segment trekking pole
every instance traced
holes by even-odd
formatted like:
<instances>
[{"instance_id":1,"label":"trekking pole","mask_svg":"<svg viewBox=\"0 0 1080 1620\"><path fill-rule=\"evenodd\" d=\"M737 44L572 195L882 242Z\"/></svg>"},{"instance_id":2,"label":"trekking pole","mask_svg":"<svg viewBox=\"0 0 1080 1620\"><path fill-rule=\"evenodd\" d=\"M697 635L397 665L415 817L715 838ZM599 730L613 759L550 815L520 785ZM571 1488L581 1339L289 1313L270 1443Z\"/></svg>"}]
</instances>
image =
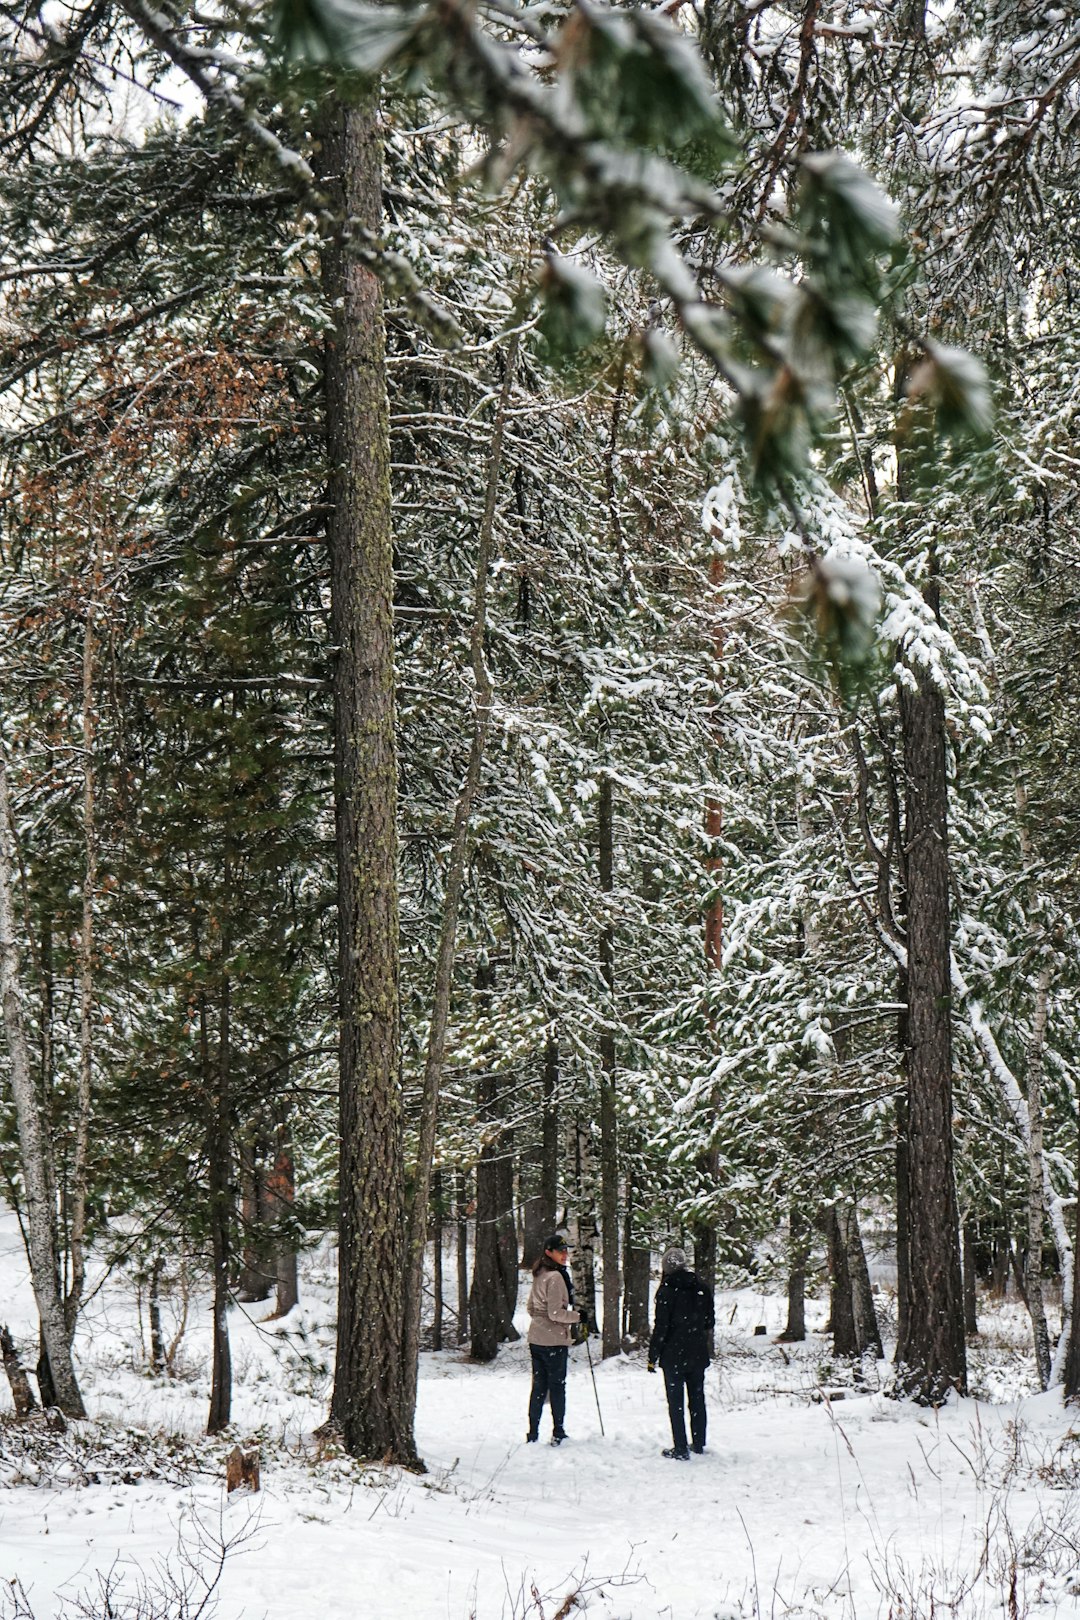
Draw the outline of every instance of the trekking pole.
<instances>
[{"instance_id":1,"label":"trekking pole","mask_svg":"<svg viewBox=\"0 0 1080 1620\"><path fill-rule=\"evenodd\" d=\"M592 1360L588 1334L586 1334L585 1343L592 1382L600 1426L601 1435L604 1437L605 1433L595 1377L595 1373Z\"/></svg>"}]
</instances>

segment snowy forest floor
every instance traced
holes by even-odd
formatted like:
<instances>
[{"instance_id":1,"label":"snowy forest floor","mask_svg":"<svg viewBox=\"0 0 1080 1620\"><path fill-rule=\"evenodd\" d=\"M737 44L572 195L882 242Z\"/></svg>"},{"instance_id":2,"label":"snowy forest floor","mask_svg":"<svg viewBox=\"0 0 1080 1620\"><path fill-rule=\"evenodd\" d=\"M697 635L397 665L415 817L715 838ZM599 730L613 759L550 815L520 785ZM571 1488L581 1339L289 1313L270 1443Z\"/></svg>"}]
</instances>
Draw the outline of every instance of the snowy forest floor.
<instances>
[{"instance_id":1,"label":"snowy forest floor","mask_svg":"<svg viewBox=\"0 0 1080 1620\"><path fill-rule=\"evenodd\" d=\"M326 1417L332 1347L333 1254L327 1249L307 1258L301 1307L282 1323L261 1324L271 1304L233 1310L234 1430L226 1440L202 1438L208 1398L208 1312L195 1296L173 1379L147 1376L133 1282L122 1270L105 1279L89 1305L77 1349L90 1419L60 1435L13 1421L6 1384L0 1396L0 1615L175 1620L214 1613L225 1620L568 1620L723 1620L804 1617L1080 1616L1080 1436L1057 1394L1032 1394L1024 1316L1016 1305L984 1306L983 1332L971 1348L974 1397L936 1413L898 1404L837 1374L823 1335L783 1348L772 1341L783 1323L782 1300L746 1290L718 1295L719 1358L708 1373L709 1451L685 1465L659 1456L669 1438L661 1379L647 1376L643 1355L622 1356L595 1369L606 1434L601 1436L584 1349L572 1351L567 1426L572 1441L560 1449L524 1444L529 1359L524 1343L506 1347L491 1367L472 1365L458 1349L423 1355L417 1429L425 1477L319 1456L311 1433ZM27 1345L35 1319L16 1222L0 1211L0 1316ZM262 1491L224 1498L224 1456L237 1439L262 1449Z\"/></svg>"}]
</instances>

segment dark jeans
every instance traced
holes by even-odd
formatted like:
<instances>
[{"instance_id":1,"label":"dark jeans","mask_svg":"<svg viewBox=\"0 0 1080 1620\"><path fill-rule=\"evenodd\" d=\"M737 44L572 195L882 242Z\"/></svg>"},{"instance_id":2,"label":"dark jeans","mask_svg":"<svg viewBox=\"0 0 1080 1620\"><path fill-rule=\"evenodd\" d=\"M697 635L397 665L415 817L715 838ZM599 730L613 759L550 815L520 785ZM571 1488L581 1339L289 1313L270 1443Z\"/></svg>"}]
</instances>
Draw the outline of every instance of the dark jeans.
<instances>
[{"instance_id":1,"label":"dark jeans","mask_svg":"<svg viewBox=\"0 0 1080 1620\"><path fill-rule=\"evenodd\" d=\"M674 1448L677 1452L686 1452L687 1444L684 1410L684 1400L689 1404L692 1443L695 1450L704 1450L706 1436L706 1411L704 1385L707 1363L663 1366L665 1384Z\"/></svg>"},{"instance_id":2,"label":"dark jeans","mask_svg":"<svg viewBox=\"0 0 1080 1620\"><path fill-rule=\"evenodd\" d=\"M564 1346L549 1346L530 1344L532 1367L532 1384L529 1403L529 1433L536 1436L545 1401L550 1399L554 1435L562 1435L564 1426L568 1348Z\"/></svg>"}]
</instances>

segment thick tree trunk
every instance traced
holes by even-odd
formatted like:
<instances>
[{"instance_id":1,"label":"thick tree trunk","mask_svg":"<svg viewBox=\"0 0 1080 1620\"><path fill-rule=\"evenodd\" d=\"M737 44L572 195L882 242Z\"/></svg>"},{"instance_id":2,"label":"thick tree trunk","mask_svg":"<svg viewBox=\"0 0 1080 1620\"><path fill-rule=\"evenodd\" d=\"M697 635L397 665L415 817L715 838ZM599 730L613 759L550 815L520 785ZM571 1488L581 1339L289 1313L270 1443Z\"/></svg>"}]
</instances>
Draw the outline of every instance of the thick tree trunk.
<instances>
[{"instance_id":1,"label":"thick tree trunk","mask_svg":"<svg viewBox=\"0 0 1080 1620\"><path fill-rule=\"evenodd\" d=\"M601 1209L603 1284L602 1356L606 1358L618 1354L621 1348L621 1282L619 1270L619 1162L616 1086L616 1051L614 1025L614 925L610 913L604 917L600 935L600 965L606 996L600 1043ZM613 890L613 806L611 778L605 771L600 777L598 818L600 891L609 907Z\"/></svg>"},{"instance_id":2,"label":"thick tree trunk","mask_svg":"<svg viewBox=\"0 0 1080 1620\"><path fill-rule=\"evenodd\" d=\"M800 1207L793 1203L789 1209L788 1273L787 1298L787 1321L780 1338L781 1342L803 1342L806 1336L805 1304L806 1267L809 1254L809 1229Z\"/></svg>"},{"instance_id":3,"label":"thick tree trunk","mask_svg":"<svg viewBox=\"0 0 1080 1620\"><path fill-rule=\"evenodd\" d=\"M908 1036L907 1067L910 1292L904 1334L897 1347L896 1391L936 1405L953 1389L965 1393L967 1381L958 1216L953 1167L951 1006L952 997L944 696L924 671L915 690L901 682L899 700L905 763L905 892L907 908ZM936 589L932 583L926 595L936 612Z\"/></svg>"},{"instance_id":4,"label":"thick tree trunk","mask_svg":"<svg viewBox=\"0 0 1080 1620\"><path fill-rule=\"evenodd\" d=\"M389 436L382 292L377 278L350 253L350 237L357 228L379 232L382 216L382 146L376 95L371 89L354 104L331 103L324 122L321 153L324 185L343 228L323 249L323 291L336 323L325 344L325 404L329 477L332 620L335 648L334 709L339 937L340 1057L339 1281L337 1350L332 1412L350 1455L415 1463L416 1451L404 1356L406 1237L399 1037L399 937L396 737Z\"/></svg>"},{"instance_id":5,"label":"thick tree trunk","mask_svg":"<svg viewBox=\"0 0 1080 1620\"><path fill-rule=\"evenodd\" d=\"M499 1344L508 1337L507 1289L503 1271L500 1235L503 1178L500 1172L500 1160L505 1151L501 1138L485 1144L476 1167L476 1207L472 1281L468 1299L468 1315L471 1337L470 1352L474 1360L487 1363L497 1356ZM516 1237L514 1243L515 1278L516 1274Z\"/></svg>"},{"instance_id":6,"label":"thick tree trunk","mask_svg":"<svg viewBox=\"0 0 1080 1620\"><path fill-rule=\"evenodd\" d=\"M1032 1325L1035 1362L1041 1389L1049 1388L1052 1356L1043 1295L1042 1274L1042 1255L1045 1225L1042 1104L1042 1077L1044 1065L1049 991L1053 970L1053 963L1048 958L1041 969L1037 983L1032 1033L1028 1051L1027 1098L1029 1119L1028 1152L1028 1204L1027 1249L1024 1279L1024 1290Z\"/></svg>"},{"instance_id":7,"label":"thick tree trunk","mask_svg":"<svg viewBox=\"0 0 1080 1620\"><path fill-rule=\"evenodd\" d=\"M20 980L14 908L12 855L14 832L4 753L0 746L0 986L25 1195L28 1257L43 1341L56 1400L62 1411L70 1417L84 1417L85 1411L75 1373L59 1275L55 1201L51 1194L46 1135L33 1079L23 1017L23 995Z\"/></svg>"}]
</instances>

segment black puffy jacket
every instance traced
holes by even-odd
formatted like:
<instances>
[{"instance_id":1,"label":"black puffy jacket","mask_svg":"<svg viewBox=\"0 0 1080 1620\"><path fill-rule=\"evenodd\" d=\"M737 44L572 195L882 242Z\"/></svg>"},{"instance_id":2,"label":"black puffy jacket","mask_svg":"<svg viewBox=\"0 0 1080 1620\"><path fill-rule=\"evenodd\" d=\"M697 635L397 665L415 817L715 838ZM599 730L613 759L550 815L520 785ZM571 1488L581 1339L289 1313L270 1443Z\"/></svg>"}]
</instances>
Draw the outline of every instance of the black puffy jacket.
<instances>
[{"instance_id":1,"label":"black puffy jacket","mask_svg":"<svg viewBox=\"0 0 1080 1620\"><path fill-rule=\"evenodd\" d=\"M706 1364L711 1358L711 1335L714 1322L714 1303L712 1293L693 1272L680 1269L671 1272L663 1279L655 1299L655 1320L648 1353L649 1360L666 1368L678 1368Z\"/></svg>"}]
</instances>

